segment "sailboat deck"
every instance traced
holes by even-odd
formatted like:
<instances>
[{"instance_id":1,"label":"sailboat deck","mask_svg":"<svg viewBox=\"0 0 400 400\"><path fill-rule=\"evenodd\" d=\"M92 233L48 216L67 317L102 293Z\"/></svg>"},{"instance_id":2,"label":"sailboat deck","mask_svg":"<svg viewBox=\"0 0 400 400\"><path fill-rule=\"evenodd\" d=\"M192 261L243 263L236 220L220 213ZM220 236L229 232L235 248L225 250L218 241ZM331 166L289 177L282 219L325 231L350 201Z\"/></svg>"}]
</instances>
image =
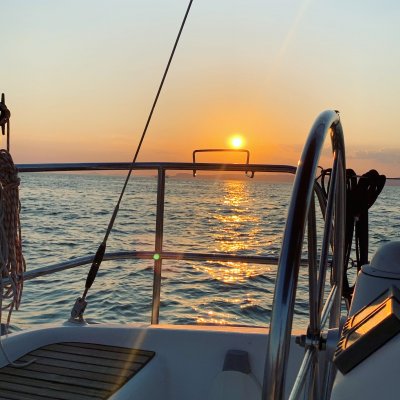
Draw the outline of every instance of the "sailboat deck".
<instances>
[{"instance_id":1,"label":"sailboat deck","mask_svg":"<svg viewBox=\"0 0 400 400\"><path fill-rule=\"evenodd\" d=\"M29 353L20 358L17 363L25 362L35 359L34 363L22 368L9 365L1 369L0 380L0 400L6 399L31 400L47 399L82 400L107 399L147 364L153 357L155 353L151 351L85 343L59 343L45 346Z\"/></svg>"}]
</instances>

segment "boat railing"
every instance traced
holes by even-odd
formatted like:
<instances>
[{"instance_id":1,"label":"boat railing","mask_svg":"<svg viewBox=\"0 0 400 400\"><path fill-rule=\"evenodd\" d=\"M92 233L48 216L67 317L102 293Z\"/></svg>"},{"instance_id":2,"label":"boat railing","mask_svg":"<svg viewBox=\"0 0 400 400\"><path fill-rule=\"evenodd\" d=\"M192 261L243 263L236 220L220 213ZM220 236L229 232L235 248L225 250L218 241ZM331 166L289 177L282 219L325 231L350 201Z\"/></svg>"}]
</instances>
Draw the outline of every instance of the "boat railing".
<instances>
[{"instance_id":1,"label":"boat railing","mask_svg":"<svg viewBox=\"0 0 400 400\"><path fill-rule=\"evenodd\" d=\"M296 174L296 167L288 165L252 164L192 163L178 163L167 162L157 163L134 163L133 171L154 171L157 175L156 223L154 237L154 251L123 251L106 253L103 260L122 260L131 259L154 260L153 288L151 324L158 324L159 320L162 266L163 260L211 261L220 262L237 262L275 265L279 262L277 257L269 256L251 256L235 254L215 253L163 252L164 232L164 211L166 184L166 171L204 171L249 172L253 177L255 173L277 173ZM43 164L21 164L17 166L19 173L46 172L73 172L129 170L131 163L114 162L112 163L65 163ZM29 271L24 274L24 280L30 280L42 276L89 264L93 261L94 254L79 257Z\"/></svg>"},{"instance_id":2,"label":"boat railing","mask_svg":"<svg viewBox=\"0 0 400 400\"><path fill-rule=\"evenodd\" d=\"M217 152L228 153L242 153L246 154L246 164L249 164L250 160L250 151L246 149L217 149L214 148L210 149L197 149L193 151L192 156L193 164L197 163L196 162L196 154L201 153L208 153L212 152L213 153ZM247 171L245 171L246 175L248 175L251 179L252 178L254 177L254 172L252 172L249 176ZM196 175L196 169L193 169L193 177L197 176Z\"/></svg>"}]
</instances>

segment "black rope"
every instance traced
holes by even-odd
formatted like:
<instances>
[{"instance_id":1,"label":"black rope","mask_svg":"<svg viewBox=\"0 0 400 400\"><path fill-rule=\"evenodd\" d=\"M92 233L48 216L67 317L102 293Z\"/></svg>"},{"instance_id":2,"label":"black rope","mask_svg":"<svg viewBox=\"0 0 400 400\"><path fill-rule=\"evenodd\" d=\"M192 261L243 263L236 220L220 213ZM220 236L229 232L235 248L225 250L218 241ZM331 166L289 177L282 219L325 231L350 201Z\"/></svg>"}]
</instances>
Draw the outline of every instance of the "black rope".
<instances>
[{"instance_id":1,"label":"black rope","mask_svg":"<svg viewBox=\"0 0 400 400\"><path fill-rule=\"evenodd\" d=\"M354 194L356 190L357 184L357 176L354 170L350 169L346 169L346 205L345 238L345 259L344 263L345 267L345 271L343 275L343 295L348 301L351 296L350 285L348 280L347 271L350 259L352 247L354 230L354 216L356 211L354 209L354 205L356 202L354 198ZM359 263L353 261L351 265L353 266ZM358 258L356 255L356 261Z\"/></svg>"},{"instance_id":2,"label":"black rope","mask_svg":"<svg viewBox=\"0 0 400 400\"><path fill-rule=\"evenodd\" d=\"M343 279L343 296L350 305L355 286L350 285L347 272L354 264L358 272L363 264L368 263L368 252L369 248L368 233L368 210L375 202L385 185L386 179L385 175L381 175L375 170L371 170L359 177L353 169L346 169L346 221L345 244L345 258L344 262L345 268ZM321 186L326 199L329 190L331 169L323 170L320 175ZM353 243L353 237L356 255L356 260L351 260L351 255Z\"/></svg>"},{"instance_id":3,"label":"black rope","mask_svg":"<svg viewBox=\"0 0 400 400\"><path fill-rule=\"evenodd\" d=\"M154 100L144 128L138 145L132 161L122 189L110 220L104 237L95 255L89 272L86 280L85 289L83 293L82 298L78 298L74 308L71 313L71 318L81 317L86 306L85 298L96 277L99 268L103 259L105 253L107 241L113 227L116 217L118 213L120 204L124 195L125 191L133 170L133 168L139 153L154 112L156 106L167 75L172 61L191 7L194 0L190 0L183 19L177 36L163 75ZM75 309L78 305L79 310ZM80 301L80 308L78 304Z\"/></svg>"},{"instance_id":4,"label":"black rope","mask_svg":"<svg viewBox=\"0 0 400 400\"><path fill-rule=\"evenodd\" d=\"M363 264L368 263L368 250L369 246L368 237L368 210L375 202L385 185L386 179L385 175L381 175L375 170L371 170L360 176L355 173L353 169L346 169L346 216L345 239L345 258L344 262L345 268L343 279L343 288L342 295L350 305L352 298L354 287L349 282L347 271L355 265L358 272ZM326 201L330 187L331 169L321 169L321 173L317 178L323 193L324 201ZM355 248L356 260L351 259L351 254L353 247L353 238Z\"/></svg>"}]
</instances>

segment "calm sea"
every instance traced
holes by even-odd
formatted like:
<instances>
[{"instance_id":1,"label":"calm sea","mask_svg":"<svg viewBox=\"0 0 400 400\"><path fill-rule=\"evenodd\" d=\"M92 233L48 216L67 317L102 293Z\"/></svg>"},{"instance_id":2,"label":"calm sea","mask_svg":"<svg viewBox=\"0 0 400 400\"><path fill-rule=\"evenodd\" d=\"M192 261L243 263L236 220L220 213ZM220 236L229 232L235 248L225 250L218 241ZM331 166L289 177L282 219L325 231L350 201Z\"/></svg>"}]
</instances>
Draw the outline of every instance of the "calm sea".
<instances>
[{"instance_id":1,"label":"calm sea","mask_svg":"<svg viewBox=\"0 0 400 400\"><path fill-rule=\"evenodd\" d=\"M252 180L213 180L168 178L165 211L164 251L196 252L232 252L244 255L273 255L278 256L291 189L291 184L268 183ZM118 198L124 178L119 176L60 174L22 174L20 195L22 207L21 219L24 253L28 271L64 260L94 253L103 237L114 206ZM276 268L272 265L250 265L238 263L163 261L160 323L204 323L266 326L270 317ZM153 261L144 261L104 262L88 297L89 304L84 316L98 322L150 322ZM82 294L89 265L25 282L22 304L19 311L12 314L12 329L31 327L40 323L66 321L76 298ZM108 251L127 250L154 251L156 188L157 179L151 177L134 177L130 183L108 243ZM371 254L383 241L400 239L400 217L398 202L400 187L386 187L371 211ZM302 268L299 286L295 324L302 325L307 319L308 301L306 271Z\"/></svg>"}]
</instances>

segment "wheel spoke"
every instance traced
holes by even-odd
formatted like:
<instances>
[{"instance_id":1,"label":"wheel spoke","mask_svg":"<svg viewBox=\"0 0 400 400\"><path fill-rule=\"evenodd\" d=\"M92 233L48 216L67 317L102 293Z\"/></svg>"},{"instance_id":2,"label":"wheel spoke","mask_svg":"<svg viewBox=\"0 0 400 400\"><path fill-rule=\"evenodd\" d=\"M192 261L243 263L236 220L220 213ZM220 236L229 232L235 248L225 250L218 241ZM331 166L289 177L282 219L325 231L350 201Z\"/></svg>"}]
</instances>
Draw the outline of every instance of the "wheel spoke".
<instances>
[{"instance_id":1,"label":"wheel spoke","mask_svg":"<svg viewBox=\"0 0 400 400\"><path fill-rule=\"evenodd\" d=\"M318 306L321 313L324 295L325 281L326 277L326 273L328 265L328 255L331 244L331 237L333 229L333 223L334 203L336 190L337 174L337 158L335 158L334 163L332 170L327 202L325 217L325 220L321 251L319 268L318 285Z\"/></svg>"},{"instance_id":2,"label":"wheel spoke","mask_svg":"<svg viewBox=\"0 0 400 400\"><path fill-rule=\"evenodd\" d=\"M324 372L324 378L321 395L321 400L325 400L329 399L332 386L333 386L333 381L336 374L336 370L335 366L332 361L328 361L328 362L325 368L326 368Z\"/></svg>"},{"instance_id":3,"label":"wheel spoke","mask_svg":"<svg viewBox=\"0 0 400 400\"><path fill-rule=\"evenodd\" d=\"M303 390L303 399L312 400L320 400L320 394L319 371L319 362L318 351L315 351L315 354L313 358L313 362L310 369L306 383Z\"/></svg>"},{"instance_id":4,"label":"wheel spoke","mask_svg":"<svg viewBox=\"0 0 400 400\"><path fill-rule=\"evenodd\" d=\"M288 400L294 400L298 399L301 392L303 388L304 384L313 362L313 358L315 357L315 348L311 347L307 348L297 376L293 387Z\"/></svg>"},{"instance_id":5,"label":"wheel spoke","mask_svg":"<svg viewBox=\"0 0 400 400\"><path fill-rule=\"evenodd\" d=\"M308 214L308 254L309 276L309 296L310 318L310 324L309 329L312 334L316 334L319 329L320 322L319 319L319 309L317 293L317 254L316 249L317 245L316 232L315 199L314 193L311 200L310 208Z\"/></svg>"},{"instance_id":6,"label":"wheel spoke","mask_svg":"<svg viewBox=\"0 0 400 400\"><path fill-rule=\"evenodd\" d=\"M328 296L321 314L321 319L320 330L322 331L325 327L327 321L335 301L335 297L337 292L337 286L336 284L332 286Z\"/></svg>"},{"instance_id":7,"label":"wheel spoke","mask_svg":"<svg viewBox=\"0 0 400 400\"><path fill-rule=\"evenodd\" d=\"M335 231L333 247L332 272L333 270L332 277L333 280L332 285L336 285L338 288L334 301L330 318L330 323L329 327L332 328L339 326L341 315L343 277L345 253L345 232L346 226L345 219L346 211L345 207L346 199L345 185L341 185L340 182L344 182L346 181L344 164L342 159L338 158L337 164L338 182L337 189L335 195L335 225L334 227Z\"/></svg>"}]
</instances>

